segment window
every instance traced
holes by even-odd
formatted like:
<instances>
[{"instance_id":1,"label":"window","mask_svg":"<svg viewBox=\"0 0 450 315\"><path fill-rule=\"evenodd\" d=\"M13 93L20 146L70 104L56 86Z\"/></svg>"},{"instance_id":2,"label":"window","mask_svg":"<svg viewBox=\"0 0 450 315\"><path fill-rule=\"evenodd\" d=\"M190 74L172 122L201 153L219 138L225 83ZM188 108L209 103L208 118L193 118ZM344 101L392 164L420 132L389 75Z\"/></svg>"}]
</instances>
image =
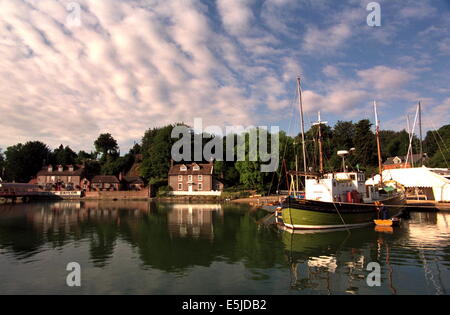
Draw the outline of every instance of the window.
<instances>
[{"instance_id":1,"label":"window","mask_svg":"<svg viewBox=\"0 0 450 315\"><path fill-rule=\"evenodd\" d=\"M181 165L180 167L180 171L187 171L187 169L186 165Z\"/></svg>"},{"instance_id":2,"label":"window","mask_svg":"<svg viewBox=\"0 0 450 315\"><path fill-rule=\"evenodd\" d=\"M351 180L355 180L356 178L354 174L351 174L350 177Z\"/></svg>"},{"instance_id":3,"label":"window","mask_svg":"<svg viewBox=\"0 0 450 315\"><path fill-rule=\"evenodd\" d=\"M199 183L198 186L198 190L201 191L203 190L202 183Z\"/></svg>"},{"instance_id":4,"label":"window","mask_svg":"<svg viewBox=\"0 0 450 315\"><path fill-rule=\"evenodd\" d=\"M178 190L183 190L183 185L184 184L180 183L178 185Z\"/></svg>"},{"instance_id":5,"label":"window","mask_svg":"<svg viewBox=\"0 0 450 315\"><path fill-rule=\"evenodd\" d=\"M203 179L202 175L198 175L198 181L202 181Z\"/></svg>"},{"instance_id":6,"label":"window","mask_svg":"<svg viewBox=\"0 0 450 315\"><path fill-rule=\"evenodd\" d=\"M199 165L198 164L194 164L193 166L193 170L195 171L199 171L200 169Z\"/></svg>"},{"instance_id":7,"label":"window","mask_svg":"<svg viewBox=\"0 0 450 315\"><path fill-rule=\"evenodd\" d=\"M182 181L183 179L183 175L178 175L178 181Z\"/></svg>"},{"instance_id":8,"label":"window","mask_svg":"<svg viewBox=\"0 0 450 315\"><path fill-rule=\"evenodd\" d=\"M188 175L188 182L192 182L193 178L192 175Z\"/></svg>"}]
</instances>

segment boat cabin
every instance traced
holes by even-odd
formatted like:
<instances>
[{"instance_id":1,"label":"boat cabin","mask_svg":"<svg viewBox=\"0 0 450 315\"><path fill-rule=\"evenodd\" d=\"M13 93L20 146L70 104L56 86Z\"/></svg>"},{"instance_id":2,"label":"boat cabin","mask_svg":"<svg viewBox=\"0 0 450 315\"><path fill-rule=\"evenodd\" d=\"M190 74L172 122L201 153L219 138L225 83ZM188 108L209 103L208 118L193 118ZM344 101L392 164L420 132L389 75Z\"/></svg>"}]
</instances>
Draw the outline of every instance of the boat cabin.
<instances>
[{"instance_id":1,"label":"boat cabin","mask_svg":"<svg viewBox=\"0 0 450 315\"><path fill-rule=\"evenodd\" d=\"M328 173L323 175L325 176L318 178L307 178L305 188L305 199L327 202L344 202L359 203L363 202L365 198L369 198L369 192L366 191L365 180L365 175L361 172L341 172L337 173Z\"/></svg>"}]
</instances>

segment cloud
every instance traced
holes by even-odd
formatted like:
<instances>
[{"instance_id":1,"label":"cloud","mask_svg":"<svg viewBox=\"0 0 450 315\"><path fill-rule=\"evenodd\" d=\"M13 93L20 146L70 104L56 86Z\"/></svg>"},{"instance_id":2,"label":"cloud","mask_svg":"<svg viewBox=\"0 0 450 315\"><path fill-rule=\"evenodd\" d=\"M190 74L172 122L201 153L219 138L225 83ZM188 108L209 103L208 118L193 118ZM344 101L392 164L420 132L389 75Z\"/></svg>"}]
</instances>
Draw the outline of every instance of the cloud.
<instances>
[{"instance_id":1,"label":"cloud","mask_svg":"<svg viewBox=\"0 0 450 315\"><path fill-rule=\"evenodd\" d=\"M250 1L246 0L218 0L217 5L222 21L224 27L230 34L238 36L243 34L247 34L249 31L252 23L255 18L252 11L250 7Z\"/></svg>"},{"instance_id":2,"label":"cloud","mask_svg":"<svg viewBox=\"0 0 450 315\"><path fill-rule=\"evenodd\" d=\"M339 75L339 70L336 66L330 65L326 65L322 70L323 73L328 77L338 77Z\"/></svg>"},{"instance_id":3,"label":"cloud","mask_svg":"<svg viewBox=\"0 0 450 315\"><path fill-rule=\"evenodd\" d=\"M254 124L258 118L256 110L259 105L274 109L285 106L282 93L284 72L279 72L273 67L270 59L262 57L257 61L253 60L247 51L230 36L244 34L254 17L247 1L218 1L217 4L228 35L217 31L208 6L198 1L153 1L80 0L82 27L69 27L65 24L68 14L66 7L69 1L18 1L2 1L0 26L2 36L0 55L3 61L0 67L0 106L3 128L9 132L0 134L0 144L7 145L35 138L56 146L63 142L77 149L89 149L99 132L109 131L125 146L142 137L145 129L179 121L192 122L194 117L201 116L206 124L232 125L237 124ZM273 40L267 32L241 40L263 51ZM254 84L255 76L266 78L261 82L271 82L272 96L263 84ZM271 54L280 53L274 48Z\"/></svg>"},{"instance_id":4,"label":"cloud","mask_svg":"<svg viewBox=\"0 0 450 315\"><path fill-rule=\"evenodd\" d=\"M306 52L312 53L316 52L325 53L330 53L335 51L339 47L345 43L352 35L352 31L349 25L343 24L339 24L330 27L326 29L320 29L315 26L309 26L307 30L304 38L303 47Z\"/></svg>"},{"instance_id":5,"label":"cloud","mask_svg":"<svg viewBox=\"0 0 450 315\"><path fill-rule=\"evenodd\" d=\"M378 90L388 90L397 89L401 87L407 83L411 80L415 78L415 76L405 70L398 69L392 68L385 66L377 66L372 68L364 70L357 71L358 76L366 83L374 88Z\"/></svg>"}]
</instances>

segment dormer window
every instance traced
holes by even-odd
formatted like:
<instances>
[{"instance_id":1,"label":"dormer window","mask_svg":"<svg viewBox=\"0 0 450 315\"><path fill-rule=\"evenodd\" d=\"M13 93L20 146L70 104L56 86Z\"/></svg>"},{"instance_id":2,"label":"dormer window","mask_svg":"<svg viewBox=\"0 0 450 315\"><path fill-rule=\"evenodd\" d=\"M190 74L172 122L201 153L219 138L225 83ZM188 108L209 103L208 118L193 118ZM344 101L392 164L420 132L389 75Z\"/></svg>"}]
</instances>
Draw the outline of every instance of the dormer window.
<instances>
[{"instance_id":1,"label":"dormer window","mask_svg":"<svg viewBox=\"0 0 450 315\"><path fill-rule=\"evenodd\" d=\"M58 167L58 172L62 172L63 171L63 167L64 166L60 165Z\"/></svg>"},{"instance_id":2,"label":"dormer window","mask_svg":"<svg viewBox=\"0 0 450 315\"><path fill-rule=\"evenodd\" d=\"M68 168L69 171L72 172L74 171L74 166L73 165L69 165Z\"/></svg>"},{"instance_id":3,"label":"dormer window","mask_svg":"<svg viewBox=\"0 0 450 315\"><path fill-rule=\"evenodd\" d=\"M193 171L199 171L200 169L199 165L194 163L193 166Z\"/></svg>"},{"instance_id":4,"label":"dormer window","mask_svg":"<svg viewBox=\"0 0 450 315\"><path fill-rule=\"evenodd\" d=\"M180 166L180 171L187 171L187 169L186 164L185 166L184 164Z\"/></svg>"},{"instance_id":5,"label":"dormer window","mask_svg":"<svg viewBox=\"0 0 450 315\"><path fill-rule=\"evenodd\" d=\"M53 167L54 166L50 165L48 167L48 172L52 172L53 171Z\"/></svg>"}]
</instances>

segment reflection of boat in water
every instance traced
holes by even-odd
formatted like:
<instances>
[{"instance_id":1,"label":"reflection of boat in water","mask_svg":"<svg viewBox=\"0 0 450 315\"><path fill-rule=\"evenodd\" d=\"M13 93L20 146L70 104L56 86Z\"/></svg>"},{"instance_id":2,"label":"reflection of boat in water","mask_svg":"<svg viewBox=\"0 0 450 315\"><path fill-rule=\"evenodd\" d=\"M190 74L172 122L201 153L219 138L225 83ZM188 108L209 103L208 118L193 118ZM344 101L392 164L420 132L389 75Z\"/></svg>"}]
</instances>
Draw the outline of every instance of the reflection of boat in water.
<instances>
[{"instance_id":1,"label":"reflection of boat in water","mask_svg":"<svg viewBox=\"0 0 450 315\"><path fill-rule=\"evenodd\" d=\"M309 230L285 231L281 235L291 272L291 289L308 290L312 288L316 291L320 290L324 292L345 292L351 294L360 293L362 289L367 288L366 279L368 272L366 268L369 263L375 261L382 264L381 250L386 257L386 268L390 267L387 282L392 288L392 269L389 264L389 249L388 244L394 243L404 236L406 232L399 229L393 234L378 233L372 228L359 228L348 231L340 229L313 231ZM390 290L395 293L395 288Z\"/></svg>"},{"instance_id":2,"label":"reflection of boat in water","mask_svg":"<svg viewBox=\"0 0 450 315\"><path fill-rule=\"evenodd\" d=\"M185 236L200 237L204 237L212 239L214 234L213 217L216 214L220 216L224 216L221 204L179 204L177 205L173 205L168 214L168 219L169 231L172 236L187 237Z\"/></svg>"}]
</instances>

